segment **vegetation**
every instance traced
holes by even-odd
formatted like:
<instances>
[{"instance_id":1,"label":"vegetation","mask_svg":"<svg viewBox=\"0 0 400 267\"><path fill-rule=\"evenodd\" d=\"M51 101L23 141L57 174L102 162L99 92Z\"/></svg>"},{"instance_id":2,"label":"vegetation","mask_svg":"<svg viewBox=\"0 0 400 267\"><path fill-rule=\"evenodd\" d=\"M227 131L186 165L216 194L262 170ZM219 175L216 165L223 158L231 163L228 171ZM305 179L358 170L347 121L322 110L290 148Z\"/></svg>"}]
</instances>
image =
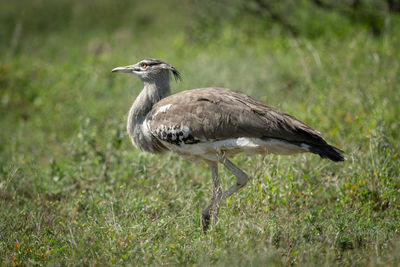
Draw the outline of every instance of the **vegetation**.
<instances>
[{"instance_id":1,"label":"vegetation","mask_svg":"<svg viewBox=\"0 0 400 267\"><path fill-rule=\"evenodd\" d=\"M222 6L205 1L77 1L22 0L0 2L0 256L0 265L142 265L146 264L223 265L372 265L397 266L400 262L400 178L399 143L400 63L399 13L388 4L375 6L373 1L360 1L363 8L350 14L369 14L350 16L345 5L327 9L328 1L253 1ZM232 159L253 178L246 187L222 205L219 222L205 236L201 231L199 213L211 197L210 175L204 163L191 163L174 154L154 155L141 152L133 148L125 131L126 113L143 85L133 77L111 74L113 67L137 62L144 57L160 58L175 66L183 75L184 81L172 84L174 91L211 86L227 87L244 92L296 117L322 132L329 142L345 150L347 162L336 164L313 155L251 157L240 155ZM235 181L226 169L220 168L224 189ZM256 5L268 2L274 9Z\"/></svg>"}]
</instances>

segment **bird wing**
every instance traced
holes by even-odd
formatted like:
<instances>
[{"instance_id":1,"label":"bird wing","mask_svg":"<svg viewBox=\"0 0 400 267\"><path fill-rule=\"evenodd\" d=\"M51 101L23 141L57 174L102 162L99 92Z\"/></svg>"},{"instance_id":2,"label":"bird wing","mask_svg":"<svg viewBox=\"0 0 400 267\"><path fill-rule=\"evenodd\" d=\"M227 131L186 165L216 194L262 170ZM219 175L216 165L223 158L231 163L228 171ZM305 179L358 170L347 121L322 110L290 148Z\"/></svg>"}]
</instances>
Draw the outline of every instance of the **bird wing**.
<instances>
[{"instance_id":1,"label":"bird wing","mask_svg":"<svg viewBox=\"0 0 400 267\"><path fill-rule=\"evenodd\" d=\"M265 139L274 138L296 143L305 143L313 145L327 145L320 133L290 115L278 111L244 94L223 88L201 88L182 92L166 97L153 106L147 117L148 124L152 134L161 140L178 145L182 143L189 144L212 140L222 140L241 137L252 137Z\"/></svg>"}]
</instances>

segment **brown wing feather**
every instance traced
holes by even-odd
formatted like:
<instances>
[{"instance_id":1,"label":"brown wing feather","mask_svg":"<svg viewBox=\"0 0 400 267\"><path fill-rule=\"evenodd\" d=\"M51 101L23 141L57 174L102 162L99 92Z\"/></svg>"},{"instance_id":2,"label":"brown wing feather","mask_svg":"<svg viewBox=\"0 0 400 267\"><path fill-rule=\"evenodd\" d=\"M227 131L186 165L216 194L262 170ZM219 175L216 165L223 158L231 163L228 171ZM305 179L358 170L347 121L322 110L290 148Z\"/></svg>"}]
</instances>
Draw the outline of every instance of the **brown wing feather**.
<instances>
[{"instance_id":1,"label":"brown wing feather","mask_svg":"<svg viewBox=\"0 0 400 267\"><path fill-rule=\"evenodd\" d=\"M182 126L186 126L190 129L190 133L195 140L222 140L230 138L241 137L274 138L286 140L286 141L322 145L326 144L320 133L290 115L280 112L244 94L236 92L223 88L201 88L182 92L172 95L163 99L157 103L147 117L150 123L150 128L153 133L159 132L161 127L177 128ZM157 112L159 108L168 104L172 104L168 109L163 112Z\"/></svg>"}]
</instances>

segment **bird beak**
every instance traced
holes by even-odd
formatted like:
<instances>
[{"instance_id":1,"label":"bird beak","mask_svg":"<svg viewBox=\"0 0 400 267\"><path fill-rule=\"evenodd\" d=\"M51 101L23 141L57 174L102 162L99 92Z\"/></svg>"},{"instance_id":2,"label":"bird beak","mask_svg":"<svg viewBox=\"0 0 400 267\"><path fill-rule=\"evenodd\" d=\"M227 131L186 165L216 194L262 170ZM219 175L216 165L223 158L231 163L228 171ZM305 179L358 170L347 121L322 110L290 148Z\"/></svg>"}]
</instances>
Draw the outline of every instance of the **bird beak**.
<instances>
[{"instance_id":1,"label":"bird beak","mask_svg":"<svg viewBox=\"0 0 400 267\"><path fill-rule=\"evenodd\" d=\"M137 67L136 69L135 65L131 65L129 66L117 67L113 69L112 68L112 72L117 72L128 73L132 73L133 71L137 71Z\"/></svg>"}]
</instances>

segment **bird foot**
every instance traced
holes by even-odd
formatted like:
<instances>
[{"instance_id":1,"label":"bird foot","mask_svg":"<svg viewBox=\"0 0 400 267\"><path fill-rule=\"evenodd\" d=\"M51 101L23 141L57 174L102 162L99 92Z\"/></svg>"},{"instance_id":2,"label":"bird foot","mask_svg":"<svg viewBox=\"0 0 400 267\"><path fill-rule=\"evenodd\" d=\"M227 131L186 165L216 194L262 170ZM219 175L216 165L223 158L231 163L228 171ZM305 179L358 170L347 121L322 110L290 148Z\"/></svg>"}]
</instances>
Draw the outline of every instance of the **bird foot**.
<instances>
[{"instance_id":1,"label":"bird foot","mask_svg":"<svg viewBox=\"0 0 400 267\"><path fill-rule=\"evenodd\" d=\"M201 221L203 229L203 231L205 234L208 230L211 223L216 224L218 220L219 205L215 206L212 206L210 205L203 210L201 214Z\"/></svg>"},{"instance_id":2,"label":"bird foot","mask_svg":"<svg viewBox=\"0 0 400 267\"><path fill-rule=\"evenodd\" d=\"M201 220L203 231L205 234L209 228L209 227L211 220L211 216L208 212L207 214L202 213Z\"/></svg>"}]
</instances>

